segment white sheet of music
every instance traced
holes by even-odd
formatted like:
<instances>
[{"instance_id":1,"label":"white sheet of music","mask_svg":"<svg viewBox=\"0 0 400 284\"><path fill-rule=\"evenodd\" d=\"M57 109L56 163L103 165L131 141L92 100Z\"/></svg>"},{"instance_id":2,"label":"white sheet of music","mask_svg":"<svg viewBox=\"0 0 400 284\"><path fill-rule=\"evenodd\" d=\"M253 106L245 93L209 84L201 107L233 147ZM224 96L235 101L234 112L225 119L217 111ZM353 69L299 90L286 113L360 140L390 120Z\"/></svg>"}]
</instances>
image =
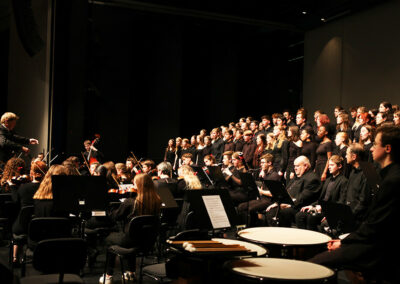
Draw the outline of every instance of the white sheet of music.
<instances>
[{"instance_id":1,"label":"white sheet of music","mask_svg":"<svg viewBox=\"0 0 400 284\"><path fill-rule=\"evenodd\" d=\"M227 215L221 199L219 195L203 195L202 197L207 211L214 229L230 227L231 226Z\"/></svg>"}]
</instances>

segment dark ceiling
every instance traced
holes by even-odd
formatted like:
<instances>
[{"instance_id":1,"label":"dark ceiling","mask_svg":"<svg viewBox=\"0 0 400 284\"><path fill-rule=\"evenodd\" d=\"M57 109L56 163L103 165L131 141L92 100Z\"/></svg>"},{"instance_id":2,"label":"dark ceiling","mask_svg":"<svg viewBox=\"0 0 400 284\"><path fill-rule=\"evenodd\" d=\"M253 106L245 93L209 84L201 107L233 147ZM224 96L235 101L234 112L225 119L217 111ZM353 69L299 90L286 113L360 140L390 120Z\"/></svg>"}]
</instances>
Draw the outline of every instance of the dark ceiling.
<instances>
[{"instance_id":1,"label":"dark ceiling","mask_svg":"<svg viewBox=\"0 0 400 284\"><path fill-rule=\"evenodd\" d=\"M371 8L388 0L285 0L274 1L260 0L154 0L140 1L122 0L88 0L92 3L102 5L118 6L138 10L203 18L215 19L222 21L234 22L267 27L273 30L286 30L302 32L312 29L331 21Z\"/></svg>"}]
</instances>

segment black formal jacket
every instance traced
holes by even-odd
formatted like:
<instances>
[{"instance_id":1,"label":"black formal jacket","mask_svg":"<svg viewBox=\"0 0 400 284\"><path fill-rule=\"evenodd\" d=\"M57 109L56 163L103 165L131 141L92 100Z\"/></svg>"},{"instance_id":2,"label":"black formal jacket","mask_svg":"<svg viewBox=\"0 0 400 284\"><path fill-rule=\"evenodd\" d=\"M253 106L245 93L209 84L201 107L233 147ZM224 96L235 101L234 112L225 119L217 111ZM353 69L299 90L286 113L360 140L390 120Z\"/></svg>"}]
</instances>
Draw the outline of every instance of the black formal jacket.
<instances>
[{"instance_id":1,"label":"black formal jacket","mask_svg":"<svg viewBox=\"0 0 400 284\"><path fill-rule=\"evenodd\" d=\"M322 187L321 193L319 199L320 200L324 200L326 193L328 185L331 181L334 182L334 187L328 198L329 199L324 201L328 201L337 203L343 200L344 196L346 196L346 192L348 183L348 180L342 173L334 178L333 176L328 177L324 183ZM317 203L316 201L315 206Z\"/></svg>"},{"instance_id":2,"label":"black formal jacket","mask_svg":"<svg viewBox=\"0 0 400 284\"><path fill-rule=\"evenodd\" d=\"M222 160L222 156L224 149L224 143L223 139L219 138L218 140L214 141L214 142L211 146L211 153L215 158L217 163L220 163Z\"/></svg>"},{"instance_id":3,"label":"black formal jacket","mask_svg":"<svg viewBox=\"0 0 400 284\"><path fill-rule=\"evenodd\" d=\"M288 186L287 185L287 190L290 196L295 199L294 204L294 209L299 209L303 207L311 204L316 201L319 196L321 189L321 184L320 179L313 171L309 170L299 178L292 179Z\"/></svg>"},{"instance_id":4,"label":"black formal jacket","mask_svg":"<svg viewBox=\"0 0 400 284\"><path fill-rule=\"evenodd\" d=\"M29 138L27 138L20 136L9 130L1 124L0 125L0 161L2 161L6 162L12 157L12 153L13 151L17 152L22 151L23 144L24 145L28 145L30 142Z\"/></svg>"},{"instance_id":5,"label":"black formal jacket","mask_svg":"<svg viewBox=\"0 0 400 284\"><path fill-rule=\"evenodd\" d=\"M361 168L357 168L357 169L353 167L351 171L349 176L347 189L345 197L345 200L341 200L340 202L350 206L357 220L359 221L363 219L369 205L370 201L370 189L367 183L367 180Z\"/></svg>"},{"instance_id":6,"label":"black formal jacket","mask_svg":"<svg viewBox=\"0 0 400 284\"><path fill-rule=\"evenodd\" d=\"M365 218L358 228L344 239L342 240L342 244L350 247L355 247L354 251L356 262L368 267L374 268L378 265L395 274L399 277L398 272L398 261L394 260L398 258L400 251L398 244L398 234L394 232L400 219L400 165L395 162L382 169L380 173L382 179L378 188L373 197ZM362 254L361 248L367 252Z\"/></svg>"}]
</instances>

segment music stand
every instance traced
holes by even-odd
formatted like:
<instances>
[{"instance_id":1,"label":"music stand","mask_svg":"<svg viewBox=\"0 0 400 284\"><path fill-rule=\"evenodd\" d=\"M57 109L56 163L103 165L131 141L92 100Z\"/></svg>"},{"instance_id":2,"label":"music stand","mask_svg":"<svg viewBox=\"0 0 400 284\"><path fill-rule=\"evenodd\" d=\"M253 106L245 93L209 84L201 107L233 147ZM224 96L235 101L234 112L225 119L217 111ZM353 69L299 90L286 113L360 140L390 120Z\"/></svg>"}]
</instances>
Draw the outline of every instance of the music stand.
<instances>
[{"instance_id":1,"label":"music stand","mask_svg":"<svg viewBox=\"0 0 400 284\"><path fill-rule=\"evenodd\" d=\"M177 203L174 198L169 187L170 184L164 183L159 183L157 188L156 190L158 194L160 197L162 203L161 205L161 209L167 209L176 208L178 207Z\"/></svg>"},{"instance_id":2,"label":"music stand","mask_svg":"<svg viewBox=\"0 0 400 284\"><path fill-rule=\"evenodd\" d=\"M280 210L280 205L284 203L285 204L289 204L293 206L294 202L285 188L282 182L278 181L270 180L264 180L263 182L264 184L268 189L271 193L272 197L272 200L278 204L276 214L273 220L275 220L276 224L279 225L279 217L278 217Z\"/></svg>"},{"instance_id":3,"label":"music stand","mask_svg":"<svg viewBox=\"0 0 400 284\"><path fill-rule=\"evenodd\" d=\"M191 165L192 168L196 174L199 179L201 183L207 187L208 187L214 184L213 183L209 176L203 169L203 167L195 165Z\"/></svg>"},{"instance_id":4,"label":"music stand","mask_svg":"<svg viewBox=\"0 0 400 284\"><path fill-rule=\"evenodd\" d=\"M223 229L232 227L238 224L237 214L228 191L225 189L209 189L207 190L188 190L186 193L191 208L194 212L194 215L199 229ZM213 202L222 203L222 205L219 209L218 204L211 209L209 205L217 204ZM226 217L229 222L227 222Z\"/></svg>"},{"instance_id":5,"label":"music stand","mask_svg":"<svg viewBox=\"0 0 400 284\"><path fill-rule=\"evenodd\" d=\"M242 183L242 187L245 189L247 193L248 199L249 200L260 198L259 192L255 181L252 175L253 174L239 172L240 179Z\"/></svg>"},{"instance_id":6,"label":"music stand","mask_svg":"<svg viewBox=\"0 0 400 284\"><path fill-rule=\"evenodd\" d=\"M330 227L332 231L336 229L337 235L339 235L351 232L356 228L356 224L355 217L350 207L347 205L339 203L335 203L327 201L320 200L319 203L321 206L323 215L325 216Z\"/></svg>"},{"instance_id":7,"label":"music stand","mask_svg":"<svg viewBox=\"0 0 400 284\"><path fill-rule=\"evenodd\" d=\"M263 183L265 186L271 193L274 202L276 202L279 204L285 203L286 204L294 205L294 202L285 188L282 182L273 180L263 180Z\"/></svg>"},{"instance_id":8,"label":"music stand","mask_svg":"<svg viewBox=\"0 0 400 284\"><path fill-rule=\"evenodd\" d=\"M229 185L224 176L219 166L211 166L209 167L208 167L210 174L211 179L213 180L215 185L220 188L223 188L228 189L229 187Z\"/></svg>"},{"instance_id":9,"label":"music stand","mask_svg":"<svg viewBox=\"0 0 400 284\"><path fill-rule=\"evenodd\" d=\"M102 176L73 176L57 175L52 177L52 186L54 210L61 212L78 213L99 210L105 211L107 207L107 191L106 178Z\"/></svg>"},{"instance_id":10,"label":"music stand","mask_svg":"<svg viewBox=\"0 0 400 284\"><path fill-rule=\"evenodd\" d=\"M53 207L55 212L70 213L77 215L81 222L80 231L82 238L84 238L85 226L84 213L88 212L97 213L102 213L93 215L94 216L106 216L107 200L107 189L106 178L102 176L74 176L56 175L52 177Z\"/></svg>"}]
</instances>

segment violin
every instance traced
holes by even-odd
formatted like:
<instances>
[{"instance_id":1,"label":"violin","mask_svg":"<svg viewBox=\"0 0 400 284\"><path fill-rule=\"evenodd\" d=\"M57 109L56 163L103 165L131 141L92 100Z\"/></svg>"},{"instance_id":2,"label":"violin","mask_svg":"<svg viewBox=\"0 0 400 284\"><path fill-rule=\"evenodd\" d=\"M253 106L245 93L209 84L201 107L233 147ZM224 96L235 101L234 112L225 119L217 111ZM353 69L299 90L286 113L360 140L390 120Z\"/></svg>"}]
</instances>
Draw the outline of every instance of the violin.
<instances>
[{"instance_id":1,"label":"violin","mask_svg":"<svg viewBox=\"0 0 400 284\"><path fill-rule=\"evenodd\" d=\"M15 176L11 178L11 182L16 185L18 185L31 182L31 178L27 175L22 175L17 177Z\"/></svg>"}]
</instances>

